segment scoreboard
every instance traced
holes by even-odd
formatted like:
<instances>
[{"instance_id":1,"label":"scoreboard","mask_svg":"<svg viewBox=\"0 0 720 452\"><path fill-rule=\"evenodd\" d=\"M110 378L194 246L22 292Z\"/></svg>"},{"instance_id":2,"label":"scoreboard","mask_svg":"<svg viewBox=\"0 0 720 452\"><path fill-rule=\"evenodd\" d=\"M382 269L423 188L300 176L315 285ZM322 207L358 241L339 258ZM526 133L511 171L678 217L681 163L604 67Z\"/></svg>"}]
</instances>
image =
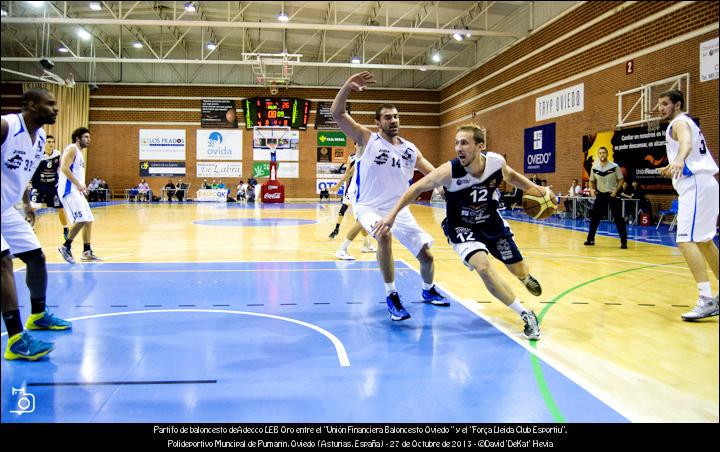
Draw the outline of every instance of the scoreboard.
<instances>
[{"instance_id":1,"label":"scoreboard","mask_svg":"<svg viewBox=\"0 0 720 452\"><path fill-rule=\"evenodd\" d=\"M256 97L243 100L246 128L251 129L255 126L271 127L274 126L286 126L296 129L306 130L310 112L311 102L305 99L295 98Z\"/></svg>"}]
</instances>

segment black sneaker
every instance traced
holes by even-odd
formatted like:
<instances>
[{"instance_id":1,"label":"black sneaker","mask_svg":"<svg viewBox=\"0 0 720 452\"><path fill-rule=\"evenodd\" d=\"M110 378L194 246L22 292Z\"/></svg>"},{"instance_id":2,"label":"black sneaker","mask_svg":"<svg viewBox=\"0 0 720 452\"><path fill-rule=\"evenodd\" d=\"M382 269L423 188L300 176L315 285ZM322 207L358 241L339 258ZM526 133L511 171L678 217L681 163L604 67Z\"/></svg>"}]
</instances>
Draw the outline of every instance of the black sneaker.
<instances>
[{"instance_id":1,"label":"black sneaker","mask_svg":"<svg viewBox=\"0 0 720 452\"><path fill-rule=\"evenodd\" d=\"M540 296L542 293L542 289L540 284L535 278L530 275L525 279L527 280L522 281L525 286L530 293L535 296Z\"/></svg>"},{"instance_id":2,"label":"black sneaker","mask_svg":"<svg viewBox=\"0 0 720 452\"><path fill-rule=\"evenodd\" d=\"M621 247L619 248L624 249L628 249L627 242L621 242Z\"/></svg>"},{"instance_id":3,"label":"black sneaker","mask_svg":"<svg viewBox=\"0 0 720 452\"><path fill-rule=\"evenodd\" d=\"M339 229L335 229L329 234L329 238L333 239L334 238L338 235L339 231Z\"/></svg>"},{"instance_id":4,"label":"black sneaker","mask_svg":"<svg viewBox=\"0 0 720 452\"><path fill-rule=\"evenodd\" d=\"M429 290L422 290L422 298L425 303L430 303L437 306L449 306L450 304L446 297L438 292L434 284Z\"/></svg>"},{"instance_id":5,"label":"black sneaker","mask_svg":"<svg viewBox=\"0 0 720 452\"><path fill-rule=\"evenodd\" d=\"M595 244L594 240L586 240L584 243L585 246L594 246Z\"/></svg>"}]
</instances>

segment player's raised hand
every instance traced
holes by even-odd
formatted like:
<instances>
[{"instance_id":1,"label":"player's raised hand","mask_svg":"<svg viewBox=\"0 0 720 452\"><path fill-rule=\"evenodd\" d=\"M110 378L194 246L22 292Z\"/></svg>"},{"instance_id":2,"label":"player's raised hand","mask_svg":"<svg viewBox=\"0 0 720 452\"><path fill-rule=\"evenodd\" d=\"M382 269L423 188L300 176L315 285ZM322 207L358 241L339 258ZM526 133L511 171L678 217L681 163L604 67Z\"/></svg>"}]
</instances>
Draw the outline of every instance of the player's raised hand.
<instances>
[{"instance_id":1,"label":"player's raised hand","mask_svg":"<svg viewBox=\"0 0 720 452\"><path fill-rule=\"evenodd\" d=\"M374 75L367 71L364 71L353 75L346 81L346 85L348 85L352 91L362 91L368 86L375 83Z\"/></svg>"}]
</instances>

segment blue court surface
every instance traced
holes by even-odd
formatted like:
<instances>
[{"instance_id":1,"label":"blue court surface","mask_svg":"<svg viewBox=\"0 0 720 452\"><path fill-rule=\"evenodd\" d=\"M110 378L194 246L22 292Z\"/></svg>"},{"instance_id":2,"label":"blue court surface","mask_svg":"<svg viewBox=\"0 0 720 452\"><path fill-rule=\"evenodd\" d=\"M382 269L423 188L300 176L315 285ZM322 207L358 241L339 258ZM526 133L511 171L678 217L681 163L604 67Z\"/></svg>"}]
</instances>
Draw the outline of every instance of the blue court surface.
<instances>
[{"instance_id":1,"label":"blue court surface","mask_svg":"<svg viewBox=\"0 0 720 452\"><path fill-rule=\"evenodd\" d=\"M403 322L391 322L386 307L383 285L375 262L317 262L155 263L50 264L48 304L55 313L74 322L72 332L33 332L40 339L56 341L56 350L37 363L2 360L2 422L533 422L628 422L625 418L537 357L519 341L513 340L455 300L450 307L437 307L421 303L421 277L404 263L396 262L398 290L412 318ZM24 319L30 313L24 270L15 272ZM14 387L34 396L32 412L17 414L20 395L12 393ZM3 331L2 348L6 346L7 334ZM27 397L22 408L30 412Z\"/></svg>"}]
</instances>

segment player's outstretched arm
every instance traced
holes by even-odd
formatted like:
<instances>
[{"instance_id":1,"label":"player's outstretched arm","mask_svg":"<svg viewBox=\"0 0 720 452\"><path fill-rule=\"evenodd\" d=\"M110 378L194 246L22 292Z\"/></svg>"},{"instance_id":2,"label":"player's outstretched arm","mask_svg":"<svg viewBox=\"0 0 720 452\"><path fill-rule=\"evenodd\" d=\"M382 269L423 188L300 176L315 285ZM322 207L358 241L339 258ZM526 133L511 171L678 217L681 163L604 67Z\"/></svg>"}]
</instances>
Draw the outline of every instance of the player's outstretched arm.
<instances>
[{"instance_id":1,"label":"player's outstretched arm","mask_svg":"<svg viewBox=\"0 0 720 452\"><path fill-rule=\"evenodd\" d=\"M371 84L375 83L373 75L366 71L352 75L346 82L336 96L331 107L331 113L333 118L344 133L353 139L359 144L366 145L372 132L367 128L357 123L346 111L346 103L350 93L354 91L357 92L361 91ZM358 151L358 158L362 152Z\"/></svg>"},{"instance_id":2,"label":"player's outstretched arm","mask_svg":"<svg viewBox=\"0 0 720 452\"><path fill-rule=\"evenodd\" d=\"M452 168L450 162L446 162L410 186L401 197L392 211L384 218L378 221L375 226L374 233L377 236L383 235L389 232L393 225L396 217L400 211L411 203L422 193L441 186L449 186L451 180Z\"/></svg>"}]
</instances>

